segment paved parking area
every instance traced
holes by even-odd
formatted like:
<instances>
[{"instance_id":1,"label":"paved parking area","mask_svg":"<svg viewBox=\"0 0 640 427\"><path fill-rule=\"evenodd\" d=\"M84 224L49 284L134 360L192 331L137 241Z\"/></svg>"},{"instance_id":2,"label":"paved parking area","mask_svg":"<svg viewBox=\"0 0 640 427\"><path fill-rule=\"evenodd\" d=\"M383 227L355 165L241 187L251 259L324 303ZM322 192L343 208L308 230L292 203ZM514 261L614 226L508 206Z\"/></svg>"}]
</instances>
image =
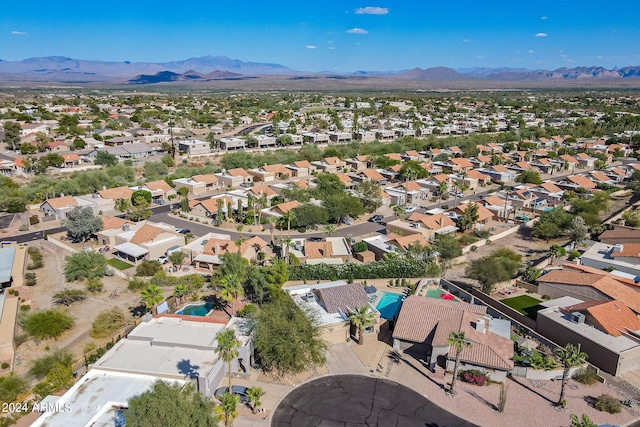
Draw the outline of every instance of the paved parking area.
<instances>
[{"instance_id":1,"label":"paved parking area","mask_svg":"<svg viewBox=\"0 0 640 427\"><path fill-rule=\"evenodd\" d=\"M14 214L7 214L9 215L4 215L0 216L0 229L5 229L9 227L10 226L14 216Z\"/></svg>"},{"instance_id":2,"label":"paved parking area","mask_svg":"<svg viewBox=\"0 0 640 427\"><path fill-rule=\"evenodd\" d=\"M361 375L338 375L323 377L300 386L287 395L274 412L271 427L293 426L297 427L316 426L361 426L374 427L397 426L422 426L473 427L477 425L461 419L432 403L423 396L405 386L389 380Z\"/></svg>"}]
</instances>

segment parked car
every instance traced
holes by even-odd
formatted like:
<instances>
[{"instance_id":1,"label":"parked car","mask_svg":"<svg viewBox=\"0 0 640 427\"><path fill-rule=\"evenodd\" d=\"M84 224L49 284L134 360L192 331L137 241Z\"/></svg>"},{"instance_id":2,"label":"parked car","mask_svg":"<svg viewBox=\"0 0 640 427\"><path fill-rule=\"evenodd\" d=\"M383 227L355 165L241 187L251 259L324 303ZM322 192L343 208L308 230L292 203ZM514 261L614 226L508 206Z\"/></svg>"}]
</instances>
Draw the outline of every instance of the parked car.
<instances>
[{"instance_id":1,"label":"parked car","mask_svg":"<svg viewBox=\"0 0 640 427\"><path fill-rule=\"evenodd\" d=\"M354 223L355 222L351 219L347 217L346 218L342 218L341 222L346 225L353 225Z\"/></svg>"},{"instance_id":2,"label":"parked car","mask_svg":"<svg viewBox=\"0 0 640 427\"><path fill-rule=\"evenodd\" d=\"M233 394L238 395L242 404L249 404L249 398L247 393L248 389L247 387L237 385L233 385L231 389ZM228 387L223 387L215 390L214 396L219 400L224 393L228 391Z\"/></svg>"},{"instance_id":3,"label":"parked car","mask_svg":"<svg viewBox=\"0 0 640 427\"><path fill-rule=\"evenodd\" d=\"M404 208L405 213L411 213L415 212L417 208L414 206L408 206Z\"/></svg>"},{"instance_id":4,"label":"parked car","mask_svg":"<svg viewBox=\"0 0 640 427\"><path fill-rule=\"evenodd\" d=\"M188 229L179 229L178 232L182 234L186 234L192 232Z\"/></svg>"},{"instance_id":5,"label":"parked car","mask_svg":"<svg viewBox=\"0 0 640 427\"><path fill-rule=\"evenodd\" d=\"M370 222L374 222L376 223L381 222L384 218L383 216L378 214L379 215L375 215L371 217L370 217L368 221Z\"/></svg>"},{"instance_id":6,"label":"parked car","mask_svg":"<svg viewBox=\"0 0 640 427\"><path fill-rule=\"evenodd\" d=\"M152 259L152 261L155 261L162 265L167 263L168 262L168 258L165 256L160 256L160 257Z\"/></svg>"}]
</instances>

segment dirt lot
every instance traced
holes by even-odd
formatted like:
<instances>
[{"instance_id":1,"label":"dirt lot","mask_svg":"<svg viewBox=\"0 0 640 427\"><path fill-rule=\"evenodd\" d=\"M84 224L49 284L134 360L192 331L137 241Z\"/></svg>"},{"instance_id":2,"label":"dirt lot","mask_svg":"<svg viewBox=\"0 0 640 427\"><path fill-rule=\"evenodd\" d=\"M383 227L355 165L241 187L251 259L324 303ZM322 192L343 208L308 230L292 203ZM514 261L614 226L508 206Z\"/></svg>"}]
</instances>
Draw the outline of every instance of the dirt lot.
<instances>
[{"instance_id":1,"label":"dirt lot","mask_svg":"<svg viewBox=\"0 0 640 427\"><path fill-rule=\"evenodd\" d=\"M46 354L45 346L51 349L69 349L78 361L82 356L84 347L88 342L93 341L99 346L104 344L109 339L93 340L88 334L91 329L94 318L102 311L114 307L118 307L127 313L130 307L137 306L140 300L138 294L127 291L127 282L123 279L116 277L104 277L102 281L104 288L103 292L89 295L86 300L74 304L66 309L75 319L75 326L56 340L36 341L30 339L19 346L16 352L16 373L20 375L25 373L29 369L31 361ZM41 269L35 271L39 280L35 287L21 289L20 296L30 301L31 309L45 309L53 307L51 302L53 294L65 288L84 289L84 283L69 283L65 281L63 271L64 258L68 253L46 241L36 241L29 245L40 248L46 265ZM118 295L111 299L109 296L114 290Z\"/></svg>"}]
</instances>

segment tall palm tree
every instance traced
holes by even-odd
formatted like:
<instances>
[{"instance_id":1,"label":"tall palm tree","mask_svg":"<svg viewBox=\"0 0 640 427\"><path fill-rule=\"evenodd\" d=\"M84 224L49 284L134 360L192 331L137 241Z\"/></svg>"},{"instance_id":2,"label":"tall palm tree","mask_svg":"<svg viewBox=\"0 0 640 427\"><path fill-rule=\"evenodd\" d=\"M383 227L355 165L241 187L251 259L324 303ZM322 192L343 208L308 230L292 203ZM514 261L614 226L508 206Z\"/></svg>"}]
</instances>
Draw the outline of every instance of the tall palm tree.
<instances>
[{"instance_id":1,"label":"tall palm tree","mask_svg":"<svg viewBox=\"0 0 640 427\"><path fill-rule=\"evenodd\" d=\"M226 392L219 397L220 405L215 407L214 411L217 415L221 416L224 422L225 427L232 426L233 422L238 415L236 407L240 402L240 396Z\"/></svg>"},{"instance_id":2,"label":"tall palm tree","mask_svg":"<svg viewBox=\"0 0 640 427\"><path fill-rule=\"evenodd\" d=\"M163 295L162 291L158 286L154 285L147 285L141 292L141 301L146 305L147 310L151 310L153 306L159 303L163 300Z\"/></svg>"},{"instance_id":3,"label":"tall palm tree","mask_svg":"<svg viewBox=\"0 0 640 427\"><path fill-rule=\"evenodd\" d=\"M258 409L261 405L261 400L260 402L261 397L266 393L261 387L254 386L247 390L247 395L252 406L252 413L256 414Z\"/></svg>"},{"instance_id":4,"label":"tall palm tree","mask_svg":"<svg viewBox=\"0 0 640 427\"><path fill-rule=\"evenodd\" d=\"M236 230L238 231L239 235L239 240L242 240L243 234L242 234L244 227L244 225L242 224L240 224L236 226Z\"/></svg>"},{"instance_id":5,"label":"tall palm tree","mask_svg":"<svg viewBox=\"0 0 640 427\"><path fill-rule=\"evenodd\" d=\"M337 231L337 226L333 224L327 224L329 225L324 226L324 233L329 237Z\"/></svg>"},{"instance_id":6,"label":"tall palm tree","mask_svg":"<svg viewBox=\"0 0 640 427\"><path fill-rule=\"evenodd\" d=\"M288 266L289 260L290 249L293 244L293 240L289 236L282 241L282 248L284 252L285 260L285 261Z\"/></svg>"},{"instance_id":7,"label":"tall palm tree","mask_svg":"<svg viewBox=\"0 0 640 427\"><path fill-rule=\"evenodd\" d=\"M265 219L265 223L269 225L270 235L270 243L273 248L274 242L274 238L276 227L277 221L278 223L278 218L276 217L269 217Z\"/></svg>"},{"instance_id":8,"label":"tall palm tree","mask_svg":"<svg viewBox=\"0 0 640 427\"><path fill-rule=\"evenodd\" d=\"M234 330L228 329L217 335L216 339L218 344L216 350L221 360L227 364L228 384L229 392L232 388L231 376L232 372L232 363L234 359L238 357L239 353L237 350L241 343L237 340Z\"/></svg>"},{"instance_id":9,"label":"tall palm tree","mask_svg":"<svg viewBox=\"0 0 640 427\"><path fill-rule=\"evenodd\" d=\"M404 215L405 211L403 207L401 205L397 205L393 207L393 211L395 215L396 219L398 219Z\"/></svg>"},{"instance_id":10,"label":"tall palm tree","mask_svg":"<svg viewBox=\"0 0 640 427\"><path fill-rule=\"evenodd\" d=\"M566 407L565 396L565 390L569 377L571 367L579 366L585 363L588 356L586 353L581 351L581 344L579 343L575 346L569 342L564 348L558 347L554 349L554 353L559 359L564 368L562 378L560 395L557 404L559 406Z\"/></svg>"},{"instance_id":11,"label":"tall palm tree","mask_svg":"<svg viewBox=\"0 0 640 427\"><path fill-rule=\"evenodd\" d=\"M235 315L234 306L234 301L240 297L244 295L244 290L242 286L240 278L235 274L228 274L221 278L219 283L221 290L221 295L222 299L231 303L232 315Z\"/></svg>"},{"instance_id":12,"label":"tall palm tree","mask_svg":"<svg viewBox=\"0 0 640 427\"><path fill-rule=\"evenodd\" d=\"M283 213L282 215L287 224L287 238L290 238L290 234L291 224L295 219L295 214L293 211L289 210L289 211Z\"/></svg>"},{"instance_id":13,"label":"tall palm tree","mask_svg":"<svg viewBox=\"0 0 640 427\"><path fill-rule=\"evenodd\" d=\"M465 338L465 334L463 331L458 333L454 332L449 333L448 342L449 346L454 346L455 350L456 350L454 367L453 376L449 390L449 394L455 395L455 386L457 378L459 366L460 356L463 349L467 347L471 346L471 342Z\"/></svg>"},{"instance_id":14,"label":"tall palm tree","mask_svg":"<svg viewBox=\"0 0 640 427\"><path fill-rule=\"evenodd\" d=\"M358 344L363 346L364 342L364 333L366 328L374 323L375 319L375 314L371 311L367 305L363 305L359 307L350 311L349 316L349 321L358 329L359 333Z\"/></svg>"}]
</instances>

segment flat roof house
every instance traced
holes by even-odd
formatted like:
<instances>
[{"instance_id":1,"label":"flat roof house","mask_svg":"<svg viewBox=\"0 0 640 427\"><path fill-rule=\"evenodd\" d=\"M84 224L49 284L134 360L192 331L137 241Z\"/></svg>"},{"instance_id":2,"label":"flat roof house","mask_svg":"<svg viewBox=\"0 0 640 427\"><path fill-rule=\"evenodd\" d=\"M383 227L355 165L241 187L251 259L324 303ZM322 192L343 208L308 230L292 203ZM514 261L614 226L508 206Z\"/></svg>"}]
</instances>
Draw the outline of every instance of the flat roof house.
<instances>
[{"instance_id":1,"label":"flat roof house","mask_svg":"<svg viewBox=\"0 0 640 427\"><path fill-rule=\"evenodd\" d=\"M185 152L189 155L198 155L207 154L211 152L210 143L206 141L198 140L187 140L183 141L178 141L178 148L180 152Z\"/></svg>"}]
</instances>

